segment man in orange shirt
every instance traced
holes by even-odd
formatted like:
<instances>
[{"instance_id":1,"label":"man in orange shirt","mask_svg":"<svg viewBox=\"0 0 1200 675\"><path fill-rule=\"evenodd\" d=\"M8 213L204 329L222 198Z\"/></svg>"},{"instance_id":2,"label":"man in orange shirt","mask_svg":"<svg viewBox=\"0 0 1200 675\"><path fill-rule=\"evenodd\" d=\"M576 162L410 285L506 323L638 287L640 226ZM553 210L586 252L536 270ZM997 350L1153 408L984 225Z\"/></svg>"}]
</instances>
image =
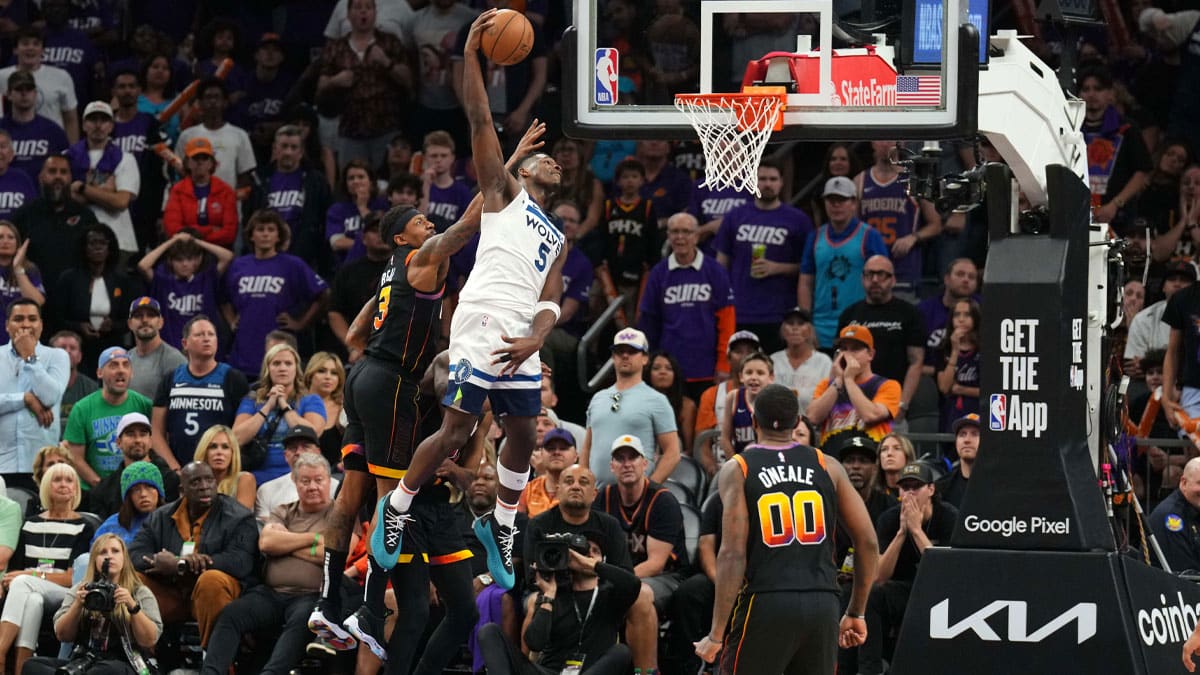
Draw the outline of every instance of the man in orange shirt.
<instances>
[{"instance_id":1,"label":"man in orange shirt","mask_svg":"<svg viewBox=\"0 0 1200 675\"><path fill-rule=\"evenodd\" d=\"M819 446L824 444L833 434L849 429L857 429L865 432L876 442L892 430L892 422L899 409L901 390L899 382L873 373L870 366L875 354L873 335L865 326L851 324L842 329L835 344L836 348L830 375L818 384L806 413L807 418L821 429Z\"/></svg>"},{"instance_id":2,"label":"man in orange shirt","mask_svg":"<svg viewBox=\"0 0 1200 675\"><path fill-rule=\"evenodd\" d=\"M578 454L573 435L564 428L555 428L546 432L541 441L545 456L545 473L530 481L518 504L518 509L532 517L557 506L558 502L557 494L560 474L568 467L578 462Z\"/></svg>"}]
</instances>

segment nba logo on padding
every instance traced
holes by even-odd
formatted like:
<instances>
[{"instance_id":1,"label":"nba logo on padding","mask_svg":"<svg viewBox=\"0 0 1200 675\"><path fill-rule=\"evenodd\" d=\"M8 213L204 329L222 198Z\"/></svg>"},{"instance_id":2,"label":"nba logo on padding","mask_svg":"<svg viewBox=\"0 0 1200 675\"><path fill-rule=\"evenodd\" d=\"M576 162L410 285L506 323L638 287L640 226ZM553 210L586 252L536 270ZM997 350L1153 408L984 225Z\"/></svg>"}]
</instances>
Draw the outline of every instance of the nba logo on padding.
<instances>
[{"instance_id":1,"label":"nba logo on padding","mask_svg":"<svg viewBox=\"0 0 1200 675\"><path fill-rule=\"evenodd\" d=\"M619 64L619 54L615 48L598 48L595 52L595 79L594 104L599 105L616 105L618 92Z\"/></svg>"},{"instance_id":2,"label":"nba logo on padding","mask_svg":"<svg viewBox=\"0 0 1200 675\"><path fill-rule=\"evenodd\" d=\"M989 413L989 429L993 431L1004 431L1006 424L1006 395L1002 394L992 394L990 398Z\"/></svg>"}]
</instances>

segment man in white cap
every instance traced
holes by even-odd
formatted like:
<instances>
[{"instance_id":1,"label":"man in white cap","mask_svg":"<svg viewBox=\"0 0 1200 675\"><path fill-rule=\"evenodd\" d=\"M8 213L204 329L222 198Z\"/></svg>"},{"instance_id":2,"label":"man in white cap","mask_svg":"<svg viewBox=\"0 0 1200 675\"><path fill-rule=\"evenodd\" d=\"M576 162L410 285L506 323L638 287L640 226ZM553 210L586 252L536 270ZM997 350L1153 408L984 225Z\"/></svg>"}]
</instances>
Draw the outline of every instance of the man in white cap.
<instances>
[{"instance_id":1,"label":"man in white cap","mask_svg":"<svg viewBox=\"0 0 1200 675\"><path fill-rule=\"evenodd\" d=\"M823 193L824 206L829 221L818 228L807 240L801 262L797 295L799 307L811 312L817 333L819 347L829 351L833 345L837 332L838 318L842 311L865 297L861 276L866 259L874 255L890 255L889 251L878 231L858 219L858 191L854 182L842 175L827 180Z\"/></svg>"},{"instance_id":2,"label":"man in white cap","mask_svg":"<svg viewBox=\"0 0 1200 675\"><path fill-rule=\"evenodd\" d=\"M122 416L117 426L115 436L115 444L121 450L123 461L119 470L114 471L102 479L88 494L88 510L102 517L106 518L119 510L122 502L121 476L125 468L136 462L148 461L154 464L162 474L166 501L172 501L178 497L179 479L177 473L171 469L165 461L153 453L151 440L152 430L149 418L140 412L131 412Z\"/></svg>"},{"instance_id":3,"label":"man in white cap","mask_svg":"<svg viewBox=\"0 0 1200 675\"><path fill-rule=\"evenodd\" d=\"M134 253L139 250L129 209L140 190L140 174L135 156L124 152L112 139L114 116L111 106L103 101L93 101L85 107L83 121L83 139L69 147L64 153L71 165L72 181L70 185L70 196L78 203L89 206L98 220L112 229L117 236L118 246L123 253Z\"/></svg>"},{"instance_id":4,"label":"man in white cap","mask_svg":"<svg viewBox=\"0 0 1200 675\"><path fill-rule=\"evenodd\" d=\"M648 361L648 344L645 334L629 327L616 333L611 349L616 381L611 387L596 392L588 405L586 431L581 447L580 463L591 468L598 485L614 482L614 476L604 449L609 448L617 437L624 435L637 436L647 451L650 480L663 483L680 460L680 440L673 410L667 398L643 381L643 371ZM657 446L659 450L657 454L651 450ZM595 453L590 452L594 448L601 448Z\"/></svg>"}]
</instances>

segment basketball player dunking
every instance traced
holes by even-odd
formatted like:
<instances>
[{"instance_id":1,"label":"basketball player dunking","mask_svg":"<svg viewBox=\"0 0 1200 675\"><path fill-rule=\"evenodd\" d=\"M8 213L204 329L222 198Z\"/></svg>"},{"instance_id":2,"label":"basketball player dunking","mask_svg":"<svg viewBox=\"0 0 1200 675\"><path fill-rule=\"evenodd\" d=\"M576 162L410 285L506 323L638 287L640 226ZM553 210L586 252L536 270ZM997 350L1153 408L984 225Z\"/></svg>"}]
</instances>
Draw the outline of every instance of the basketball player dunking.
<instances>
[{"instance_id":1,"label":"basketball player dunking","mask_svg":"<svg viewBox=\"0 0 1200 675\"><path fill-rule=\"evenodd\" d=\"M839 462L812 448L791 441L792 431L801 420L796 396L782 384L765 386L754 401L754 425L758 442L725 463L719 474L719 492L723 503L722 542L717 561L716 589L710 633L695 644L697 654L710 664L720 655L722 672L730 675L770 673L832 675L835 671L838 644L846 648L862 644L866 637L865 608L879 558L875 532L865 505ZM834 533L839 517L847 525L855 549L855 575L852 598L838 626L839 593L834 562Z\"/></svg>"},{"instance_id":2,"label":"basketball player dunking","mask_svg":"<svg viewBox=\"0 0 1200 675\"><path fill-rule=\"evenodd\" d=\"M500 143L494 127L479 61L480 36L490 27L496 10L487 10L472 25L464 51L463 97L472 135L472 151L484 203L477 262L461 292L451 325L449 353L450 383L443 403L446 408L441 428L421 443L397 488L381 498L378 507L379 522L371 538L372 557L389 570L397 560L413 497L451 451L464 445L476 424L486 398L504 427L507 439L498 461L499 490L495 511L475 522L474 529L488 552L488 566L496 582L505 588L513 587L512 548L518 499L528 480L529 459L536 442L535 420L540 410L541 367L537 354L561 313L556 301L562 293L561 269L566 259L565 238L542 210L552 192L561 184L561 169L551 157L540 153L520 159L515 177L505 170Z\"/></svg>"}]
</instances>

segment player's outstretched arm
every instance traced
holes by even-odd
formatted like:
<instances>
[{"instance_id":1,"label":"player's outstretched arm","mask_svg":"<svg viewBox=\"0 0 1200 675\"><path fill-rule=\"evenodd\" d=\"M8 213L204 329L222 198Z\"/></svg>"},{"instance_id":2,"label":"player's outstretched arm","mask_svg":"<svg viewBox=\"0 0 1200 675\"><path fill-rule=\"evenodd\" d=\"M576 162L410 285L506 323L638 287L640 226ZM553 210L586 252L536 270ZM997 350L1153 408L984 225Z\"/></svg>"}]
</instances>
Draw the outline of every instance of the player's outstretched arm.
<instances>
[{"instance_id":1,"label":"player's outstretched arm","mask_svg":"<svg viewBox=\"0 0 1200 675\"><path fill-rule=\"evenodd\" d=\"M500 142L494 127L479 58L481 39L484 32L492 27L496 9L489 9L481 14L471 26L464 50L463 105L470 126L472 151L479 185L485 200L484 206L489 212L500 211L519 190L515 179L505 170Z\"/></svg>"},{"instance_id":2,"label":"player's outstretched arm","mask_svg":"<svg viewBox=\"0 0 1200 675\"><path fill-rule=\"evenodd\" d=\"M848 648L864 644L866 636L865 610L870 589L875 580L879 558L879 549L874 526L861 496L851 483L841 464L831 457L826 457L827 470L834 482L838 500L838 516L845 524L850 534L854 548L855 572L851 599L841 620L839 631L839 643L841 647Z\"/></svg>"},{"instance_id":3,"label":"player's outstretched arm","mask_svg":"<svg viewBox=\"0 0 1200 675\"><path fill-rule=\"evenodd\" d=\"M731 459L724 464L718 475L719 494L723 504L722 531L722 540L717 559L717 577L711 627L709 633L695 644L697 655L707 662L712 663L722 647L728 619L744 580L749 522L744 490L744 477L742 466L738 461Z\"/></svg>"},{"instance_id":4,"label":"player's outstretched arm","mask_svg":"<svg viewBox=\"0 0 1200 675\"><path fill-rule=\"evenodd\" d=\"M418 267L439 264L461 250L479 230L484 200L483 193L477 193L459 220L445 231L433 236L420 247L410 263L410 267ZM513 154L506 164L506 171L511 171L521 159L544 145L543 137L547 128L544 123L535 118L520 140Z\"/></svg>"}]
</instances>

